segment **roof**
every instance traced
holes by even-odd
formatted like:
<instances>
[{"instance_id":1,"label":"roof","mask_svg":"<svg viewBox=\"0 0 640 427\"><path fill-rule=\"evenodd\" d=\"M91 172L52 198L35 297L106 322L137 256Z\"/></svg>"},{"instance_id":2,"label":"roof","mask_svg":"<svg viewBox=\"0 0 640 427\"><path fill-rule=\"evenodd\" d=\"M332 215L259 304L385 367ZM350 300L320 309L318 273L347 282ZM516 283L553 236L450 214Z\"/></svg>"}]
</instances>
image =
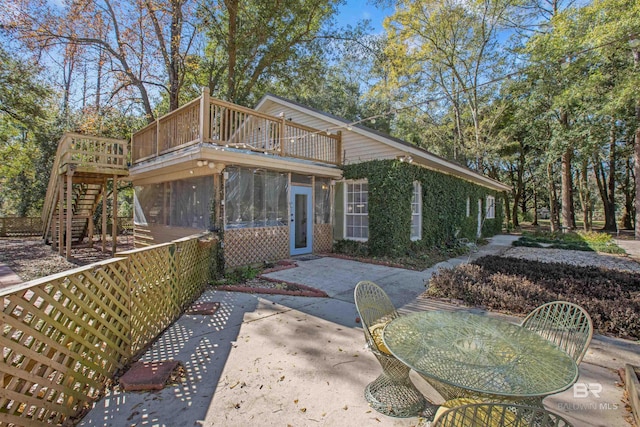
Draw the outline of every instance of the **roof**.
<instances>
[{"instance_id":1,"label":"roof","mask_svg":"<svg viewBox=\"0 0 640 427\"><path fill-rule=\"evenodd\" d=\"M348 131L358 133L380 142L402 150L406 152L416 159L420 159L425 166L437 171L455 176L498 191L509 191L511 187L491 178L485 176L466 167L447 160L424 149L397 138L376 130L371 129L360 124L354 124L348 120L273 94L266 94L258 103L255 108L257 110L270 101L305 113L327 121ZM350 130L346 130L349 125Z\"/></svg>"}]
</instances>

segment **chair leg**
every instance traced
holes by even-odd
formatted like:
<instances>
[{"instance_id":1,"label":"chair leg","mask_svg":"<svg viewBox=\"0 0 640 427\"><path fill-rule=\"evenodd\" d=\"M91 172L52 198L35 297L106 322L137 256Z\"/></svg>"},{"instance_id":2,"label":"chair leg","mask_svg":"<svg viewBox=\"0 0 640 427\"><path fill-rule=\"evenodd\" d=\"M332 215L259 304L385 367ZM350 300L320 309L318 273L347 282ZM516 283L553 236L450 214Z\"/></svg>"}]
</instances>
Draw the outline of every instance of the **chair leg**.
<instances>
[{"instance_id":1,"label":"chair leg","mask_svg":"<svg viewBox=\"0 0 640 427\"><path fill-rule=\"evenodd\" d=\"M410 380L408 368L405 375L398 376L396 372L392 377L384 372L377 378L366 386L364 394L366 399L375 410L385 415L395 417L412 417L420 415L426 404L426 400Z\"/></svg>"}]
</instances>

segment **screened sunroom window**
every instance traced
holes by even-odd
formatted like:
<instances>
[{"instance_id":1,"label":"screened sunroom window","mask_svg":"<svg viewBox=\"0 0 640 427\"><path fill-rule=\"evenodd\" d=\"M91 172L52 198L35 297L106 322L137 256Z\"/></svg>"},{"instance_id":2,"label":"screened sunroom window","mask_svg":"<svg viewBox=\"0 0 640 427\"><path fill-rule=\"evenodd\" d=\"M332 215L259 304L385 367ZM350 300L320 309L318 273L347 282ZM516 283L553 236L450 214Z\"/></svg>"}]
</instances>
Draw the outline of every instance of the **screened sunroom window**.
<instances>
[{"instance_id":1,"label":"screened sunroom window","mask_svg":"<svg viewBox=\"0 0 640 427\"><path fill-rule=\"evenodd\" d=\"M368 184L365 180L360 182L347 182L345 186L346 197L345 198L345 238L357 240L368 240Z\"/></svg>"},{"instance_id":2,"label":"screened sunroom window","mask_svg":"<svg viewBox=\"0 0 640 427\"><path fill-rule=\"evenodd\" d=\"M286 173L282 173L258 169L238 168L227 168L225 172L225 228L229 229L236 228L267 227L287 225L288 208L287 203L287 195L288 177Z\"/></svg>"},{"instance_id":3,"label":"screened sunroom window","mask_svg":"<svg viewBox=\"0 0 640 427\"><path fill-rule=\"evenodd\" d=\"M411 205L412 209L411 236L411 240L421 240L422 213L422 209L421 184L417 181L413 181L413 192Z\"/></svg>"},{"instance_id":4,"label":"screened sunroom window","mask_svg":"<svg viewBox=\"0 0 640 427\"><path fill-rule=\"evenodd\" d=\"M213 190L213 176L208 176L199 177L135 187L134 196L134 221L136 225L146 226L156 224L207 230L210 224L211 199Z\"/></svg>"}]
</instances>

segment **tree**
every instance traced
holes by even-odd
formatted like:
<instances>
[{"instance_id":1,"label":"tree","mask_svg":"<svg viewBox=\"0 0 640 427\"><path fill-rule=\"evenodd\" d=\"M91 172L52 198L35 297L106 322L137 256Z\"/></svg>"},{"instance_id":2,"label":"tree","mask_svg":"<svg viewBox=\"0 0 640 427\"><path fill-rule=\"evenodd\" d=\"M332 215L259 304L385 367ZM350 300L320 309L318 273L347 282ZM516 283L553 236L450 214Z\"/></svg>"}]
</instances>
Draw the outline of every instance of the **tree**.
<instances>
[{"instance_id":1,"label":"tree","mask_svg":"<svg viewBox=\"0 0 640 427\"><path fill-rule=\"evenodd\" d=\"M51 129L55 128L50 111L56 111L51 101L52 91L40 82L38 70L12 57L5 49L0 48L0 188L0 214L24 216L37 213L43 198L51 167L50 143L45 142L50 135Z\"/></svg>"},{"instance_id":2,"label":"tree","mask_svg":"<svg viewBox=\"0 0 640 427\"><path fill-rule=\"evenodd\" d=\"M198 79L206 85L215 96L244 105L251 105L267 90L280 84L286 87L295 87L299 80L305 80L320 76L324 68L326 48L333 39L346 37L339 30L330 28L331 20L337 11L340 0L323 0L315 2L273 2L261 0L211 0L202 4L198 11L207 40L205 51L198 68Z\"/></svg>"},{"instance_id":3,"label":"tree","mask_svg":"<svg viewBox=\"0 0 640 427\"><path fill-rule=\"evenodd\" d=\"M442 1L429 0L420 2L402 1L396 6L396 12L384 22L390 42L385 52L392 62L391 91L414 94L406 97L416 104L435 98L440 103L442 114L435 122L448 122L450 127L450 141L457 147L452 151L457 158L459 152L472 159L477 170L482 169L483 160L490 148L489 140L494 130L490 125L493 121L483 121L483 116L497 89L492 78L501 74L502 58L498 35L511 8L509 0L488 1ZM431 113L439 110L431 105Z\"/></svg>"},{"instance_id":4,"label":"tree","mask_svg":"<svg viewBox=\"0 0 640 427\"><path fill-rule=\"evenodd\" d=\"M59 45L67 46L72 50L78 47L93 49L108 58L109 72L112 77L110 99L124 94L128 102L136 101L142 104L143 110L149 120L155 119L151 96L159 90L168 94L170 110L177 108L185 72L185 60L193 47L197 26L184 18L194 16L194 4L189 0L146 0L139 2L131 0L115 3L111 0L80 0L62 6L58 3L27 0L19 4L19 14L6 17L2 25L35 51L48 51ZM130 93L130 89L135 89L136 94Z\"/></svg>"}]
</instances>

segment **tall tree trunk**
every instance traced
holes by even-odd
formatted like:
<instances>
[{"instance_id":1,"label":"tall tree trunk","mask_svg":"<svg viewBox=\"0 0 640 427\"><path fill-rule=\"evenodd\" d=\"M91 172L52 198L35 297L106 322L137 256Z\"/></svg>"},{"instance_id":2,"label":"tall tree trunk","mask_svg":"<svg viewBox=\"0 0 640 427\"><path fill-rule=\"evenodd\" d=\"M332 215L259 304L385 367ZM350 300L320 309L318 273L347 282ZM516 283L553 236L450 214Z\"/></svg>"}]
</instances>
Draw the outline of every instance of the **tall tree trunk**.
<instances>
[{"instance_id":1,"label":"tall tree trunk","mask_svg":"<svg viewBox=\"0 0 640 427\"><path fill-rule=\"evenodd\" d=\"M623 212L620 221L620 227L626 230L630 230L634 228L632 222L634 205L634 188L632 188L631 176L632 174L631 158L627 158L625 162L625 171L623 180L621 186L624 196L624 203ZM633 144L633 140L631 140L631 145Z\"/></svg>"},{"instance_id":2,"label":"tall tree trunk","mask_svg":"<svg viewBox=\"0 0 640 427\"><path fill-rule=\"evenodd\" d=\"M588 186L588 161L585 157L582 162L578 183L578 189L579 197L583 214L583 227L584 231L590 231L591 229L590 217L591 203L590 194Z\"/></svg>"},{"instance_id":3,"label":"tall tree trunk","mask_svg":"<svg viewBox=\"0 0 640 427\"><path fill-rule=\"evenodd\" d=\"M228 63L227 86L227 101L234 102L236 94L235 90L236 86L236 79L235 75L237 59L237 36L238 14L238 0L225 0L225 5L229 15L228 40Z\"/></svg>"},{"instance_id":4,"label":"tall tree trunk","mask_svg":"<svg viewBox=\"0 0 640 427\"><path fill-rule=\"evenodd\" d=\"M532 182L533 200L534 198L533 220L532 225L534 226L538 226L538 198L537 185L535 179Z\"/></svg>"},{"instance_id":5,"label":"tall tree trunk","mask_svg":"<svg viewBox=\"0 0 640 427\"><path fill-rule=\"evenodd\" d=\"M169 95L170 111L176 110L179 106L179 99L181 84L181 73L180 42L182 33L183 21L182 7L183 3L181 0L177 1L171 1L172 7L172 13L170 37L170 63L168 68L169 86Z\"/></svg>"},{"instance_id":6,"label":"tall tree trunk","mask_svg":"<svg viewBox=\"0 0 640 427\"><path fill-rule=\"evenodd\" d=\"M636 127L634 147L634 174L636 183L635 194L635 239L640 241L640 124ZM634 70L638 73L640 66L640 50L634 47L632 51L634 60ZM640 98L636 102L635 110L637 123L640 123Z\"/></svg>"},{"instance_id":7,"label":"tall tree trunk","mask_svg":"<svg viewBox=\"0 0 640 427\"><path fill-rule=\"evenodd\" d=\"M508 230L509 225L511 222L511 214L509 204L509 196L507 191L506 190L503 194L505 210L507 228Z\"/></svg>"},{"instance_id":8,"label":"tall tree trunk","mask_svg":"<svg viewBox=\"0 0 640 427\"><path fill-rule=\"evenodd\" d=\"M636 130L635 134L634 153L634 173L636 182L635 213L635 239L640 241L640 124ZM639 122L640 120L640 102L637 103L636 110L636 115Z\"/></svg>"},{"instance_id":9,"label":"tall tree trunk","mask_svg":"<svg viewBox=\"0 0 640 427\"><path fill-rule=\"evenodd\" d=\"M609 153L608 166L609 169L607 199L602 201L605 203L605 223L604 230L609 231L616 231L617 227L615 217L615 199L614 195L615 191L615 171L616 149L616 133L615 120L612 116L610 127Z\"/></svg>"},{"instance_id":10,"label":"tall tree trunk","mask_svg":"<svg viewBox=\"0 0 640 427\"><path fill-rule=\"evenodd\" d=\"M101 92L102 88L101 84L102 80L102 71L104 64L104 52L102 48L99 48L98 62L97 66L96 79L95 107L97 115L101 110Z\"/></svg>"},{"instance_id":11,"label":"tall tree trunk","mask_svg":"<svg viewBox=\"0 0 640 427\"><path fill-rule=\"evenodd\" d=\"M566 229L570 230L574 229L572 218L572 180L571 165L573 152L571 147L568 147L561 156L561 183L562 205L562 226Z\"/></svg>"},{"instance_id":12,"label":"tall tree trunk","mask_svg":"<svg viewBox=\"0 0 640 427\"><path fill-rule=\"evenodd\" d=\"M553 175L553 163L548 163L547 167L548 189L549 194L550 216L550 224L551 232L555 232L560 229L558 208L557 197L557 193Z\"/></svg>"},{"instance_id":13,"label":"tall tree trunk","mask_svg":"<svg viewBox=\"0 0 640 427\"><path fill-rule=\"evenodd\" d=\"M570 230L574 229L574 223L572 219L572 207L573 203L572 196L572 165L573 149L572 145L569 141L566 148L561 157L561 184L562 206L562 224L565 229ZM560 116L560 120L561 124L566 131L569 127L568 113L565 111L561 111Z\"/></svg>"}]
</instances>

